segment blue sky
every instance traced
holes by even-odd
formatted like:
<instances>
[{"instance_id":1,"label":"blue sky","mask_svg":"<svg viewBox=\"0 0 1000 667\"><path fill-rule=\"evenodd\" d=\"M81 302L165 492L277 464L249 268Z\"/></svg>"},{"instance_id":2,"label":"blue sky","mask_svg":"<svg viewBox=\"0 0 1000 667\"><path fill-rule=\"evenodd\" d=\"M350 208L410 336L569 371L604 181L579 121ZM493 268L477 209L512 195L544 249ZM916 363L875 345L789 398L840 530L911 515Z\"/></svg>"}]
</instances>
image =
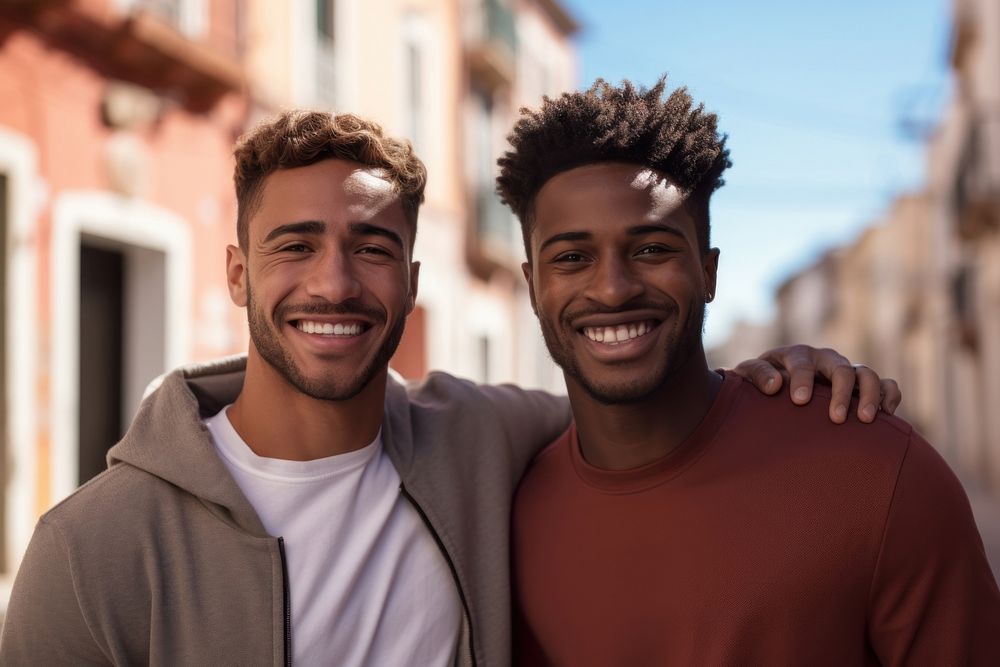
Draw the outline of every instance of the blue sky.
<instances>
[{"instance_id":1,"label":"blue sky","mask_svg":"<svg viewBox=\"0 0 1000 667\"><path fill-rule=\"evenodd\" d=\"M721 248L719 296L709 310L706 338L709 345L723 341L736 319L768 320L773 312L773 288L831 246L852 241L864 227L876 222L897 194L920 187L924 177L924 143L900 131L900 119L916 119L921 127L934 119L950 93L947 69L951 3L946 0L845 0L821 3L786 0L660 0L563 0L584 27L578 37L581 87L600 77L616 82L626 78L648 85L666 71L669 86L686 85L696 100L720 115L720 129L727 133L734 166L726 173L727 184L713 196L713 244Z\"/></svg>"}]
</instances>

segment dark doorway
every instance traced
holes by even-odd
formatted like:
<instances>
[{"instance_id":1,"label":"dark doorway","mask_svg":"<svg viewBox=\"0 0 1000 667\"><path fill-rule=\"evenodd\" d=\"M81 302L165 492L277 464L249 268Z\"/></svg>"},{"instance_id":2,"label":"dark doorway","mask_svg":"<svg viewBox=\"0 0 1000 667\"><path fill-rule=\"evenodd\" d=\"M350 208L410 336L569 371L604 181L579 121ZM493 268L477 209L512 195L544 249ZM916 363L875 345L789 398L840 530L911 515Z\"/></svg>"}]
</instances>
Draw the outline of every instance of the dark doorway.
<instances>
[{"instance_id":1,"label":"dark doorway","mask_svg":"<svg viewBox=\"0 0 1000 667\"><path fill-rule=\"evenodd\" d=\"M122 252L91 244L86 239L81 243L80 258L79 360L79 483L83 483L104 470L107 450L122 436L123 333L125 257Z\"/></svg>"}]
</instances>

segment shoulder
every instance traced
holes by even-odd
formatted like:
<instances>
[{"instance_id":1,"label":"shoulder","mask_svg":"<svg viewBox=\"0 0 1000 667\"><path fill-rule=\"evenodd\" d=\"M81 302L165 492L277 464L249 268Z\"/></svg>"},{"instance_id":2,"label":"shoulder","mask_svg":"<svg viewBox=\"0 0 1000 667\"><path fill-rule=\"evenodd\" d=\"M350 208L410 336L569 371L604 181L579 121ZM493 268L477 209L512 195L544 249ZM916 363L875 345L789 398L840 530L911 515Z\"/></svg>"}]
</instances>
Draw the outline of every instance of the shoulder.
<instances>
[{"instance_id":1,"label":"shoulder","mask_svg":"<svg viewBox=\"0 0 1000 667\"><path fill-rule=\"evenodd\" d=\"M418 381L411 381L401 385L391 381L387 393L389 412L398 412L402 409L408 410L411 418L417 421L445 419L449 423L468 423L483 427L494 426L519 432L522 427L530 432L539 431L544 434L544 442L548 442L564 429L570 418L568 398L537 390L527 390L512 384L491 385L478 383L443 372L435 371Z\"/></svg>"},{"instance_id":2,"label":"shoulder","mask_svg":"<svg viewBox=\"0 0 1000 667\"><path fill-rule=\"evenodd\" d=\"M406 394L411 403L433 407L474 403L491 404L506 404L548 402L569 407L567 399L544 391L524 389L509 383L496 385L482 384L441 371L432 371L422 380L405 382Z\"/></svg>"},{"instance_id":3,"label":"shoulder","mask_svg":"<svg viewBox=\"0 0 1000 667\"><path fill-rule=\"evenodd\" d=\"M884 512L890 504L905 461L915 442L928 451L933 451L904 419L880 413L872 424L861 423L855 415L856 405L851 405L849 419L843 424L832 423L828 415L830 393L828 387L817 387L809 404L800 407L792 403L786 391L774 396L766 396L744 381L705 459L756 479L777 480L800 496L815 499L836 499L830 506L852 507L851 512ZM816 507L818 512L824 505L820 503Z\"/></svg>"},{"instance_id":4,"label":"shoulder","mask_svg":"<svg viewBox=\"0 0 1000 667\"><path fill-rule=\"evenodd\" d=\"M126 463L116 463L80 487L45 513L40 519L59 531L68 542L76 542L78 537L97 546L104 543L105 538L112 534L120 534L130 526L155 523L156 517L170 503L169 499L189 495L176 487L156 476Z\"/></svg>"},{"instance_id":5,"label":"shoulder","mask_svg":"<svg viewBox=\"0 0 1000 667\"><path fill-rule=\"evenodd\" d=\"M866 458L882 459L900 463L914 434L914 428L902 418L880 412L871 424L862 423L856 416L857 398L853 399L848 411L849 415L846 423L838 424L831 421L828 414L831 397L830 387L818 384L808 405L794 405L785 389L772 397L762 393L746 380L742 380L731 411L726 421L730 435L736 432L749 441L773 447L800 447L815 454L830 453L840 456L849 456L855 453Z\"/></svg>"}]
</instances>

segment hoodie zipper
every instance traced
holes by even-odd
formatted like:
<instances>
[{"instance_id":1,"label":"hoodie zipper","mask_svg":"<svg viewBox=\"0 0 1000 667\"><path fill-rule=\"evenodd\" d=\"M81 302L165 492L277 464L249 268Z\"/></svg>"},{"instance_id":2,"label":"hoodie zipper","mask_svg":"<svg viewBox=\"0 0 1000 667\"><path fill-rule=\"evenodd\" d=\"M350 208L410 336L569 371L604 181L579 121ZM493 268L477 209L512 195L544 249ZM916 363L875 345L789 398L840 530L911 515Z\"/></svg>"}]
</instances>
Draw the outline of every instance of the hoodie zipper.
<instances>
[{"instance_id":1,"label":"hoodie zipper","mask_svg":"<svg viewBox=\"0 0 1000 667\"><path fill-rule=\"evenodd\" d=\"M422 508L401 482L399 489L401 494L410 502L431 534L450 569L460 598L468 627L469 639L467 648L471 664L475 667L476 663L474 648L472 619L465 593L460 582L455 564L436 531Z\"/></svg>"},{"instance_id":2,"label":"hoodie zipper","mask_svg":"<svg viewBox=\"0 0 1000 667\"><path fill-rule=\"evenodd\" d=\"M283 635L284 663L287 667L291 667L292 663L291 646L291 620L290 597L289 582L283 536L278 538L278 546L282 572L283 590L283 610L284 622Z\"/></svg>"}]
</instances>

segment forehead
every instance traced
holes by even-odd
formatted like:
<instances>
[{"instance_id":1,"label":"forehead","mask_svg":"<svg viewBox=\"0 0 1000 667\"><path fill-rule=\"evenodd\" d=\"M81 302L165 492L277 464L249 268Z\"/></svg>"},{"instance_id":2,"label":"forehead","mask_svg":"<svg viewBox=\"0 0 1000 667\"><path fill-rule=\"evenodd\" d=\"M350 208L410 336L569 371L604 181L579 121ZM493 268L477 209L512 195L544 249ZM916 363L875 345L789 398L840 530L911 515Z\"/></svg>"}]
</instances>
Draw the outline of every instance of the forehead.
<instances>
[{"instance_id":1,"label":"forehead","mask_svg":"<svg viewBox=\"0 0 1000 667\"><path fill-rule=\"evenodd\" d=\"M266 177L262 188L260 205L252 219L251 227L264 228L297 220L317 220L327 222L357 222L378 219L385 221L398 217L401 225L405 218L399 197L392 183L384 177L381 170L348 160L328 159L308 166L277 170Z\"/></svg>"},{"instance_id":2,"label":"forehead","mask_svg":"<svg viewBox=\"0 0 1000 667\"><path fill-rule=\"evenodd\" d=\"M535 201L535 222L570 217L578 219L582 215L589 217L601 210L612 209L633 219L638 218L647 221L660 220L683 207L687 194L662 173L650 168L631 164L609 162L586 165L562 172L549 179L538 192Z\"/></svg>"}]
</instances>

